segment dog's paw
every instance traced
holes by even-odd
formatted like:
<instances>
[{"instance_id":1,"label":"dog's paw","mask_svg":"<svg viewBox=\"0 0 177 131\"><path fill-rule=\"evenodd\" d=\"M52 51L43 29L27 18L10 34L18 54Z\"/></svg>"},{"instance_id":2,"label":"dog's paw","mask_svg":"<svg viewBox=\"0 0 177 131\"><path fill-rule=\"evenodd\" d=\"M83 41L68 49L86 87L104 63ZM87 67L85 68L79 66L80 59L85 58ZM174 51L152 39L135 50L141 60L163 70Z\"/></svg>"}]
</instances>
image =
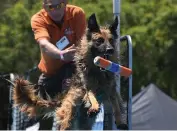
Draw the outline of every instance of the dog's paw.
<instances>
[{"instance_id":1,"label":"dog's paw","mask_svg":"<svg viewBox=\"0 0 177 131\"><path fill-rule=\"evenodd\" d=\"M88 114L93 113L91 112L96 112L94 113L99 112L100 108L98 103L93 103L95 104L92 104L90 108L88 110Z\"/></svg>"}]
</instances>

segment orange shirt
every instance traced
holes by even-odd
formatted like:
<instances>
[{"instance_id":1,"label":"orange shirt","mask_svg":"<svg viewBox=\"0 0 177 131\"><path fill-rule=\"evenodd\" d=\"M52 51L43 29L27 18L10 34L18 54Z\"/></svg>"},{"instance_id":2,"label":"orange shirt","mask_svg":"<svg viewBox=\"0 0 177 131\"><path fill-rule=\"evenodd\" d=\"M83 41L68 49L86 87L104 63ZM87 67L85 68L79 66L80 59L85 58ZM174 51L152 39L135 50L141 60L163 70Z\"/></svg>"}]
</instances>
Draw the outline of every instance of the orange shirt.
<instances>
[{"instance_id":1,"label":"orange shirt","mask_svg":"<svg viewBox=\"0 0 177 131\"><path fill-rule=\"evenodd\" d=\"M56 46L56 42L60 40L63 36L66 36L70 42L69 46L71 46L73 44L77 44L77 41L82 37L85 32L86 26L86 17L84 11L79 7L72 5L67 5L65 10L64 21L64 22L61 29L55 24L52 21L45 10L43 9L41 10L37 13L32 16L31 21L31 26L34 33L35 40L37 41L42 38L47 38L50 42ZM62 61L58 59L53 58L42 52L41 53L41 59L38 65L39 68L44 74L49 75L55 74L65 62Z\"/></svg>"}]
</instances>

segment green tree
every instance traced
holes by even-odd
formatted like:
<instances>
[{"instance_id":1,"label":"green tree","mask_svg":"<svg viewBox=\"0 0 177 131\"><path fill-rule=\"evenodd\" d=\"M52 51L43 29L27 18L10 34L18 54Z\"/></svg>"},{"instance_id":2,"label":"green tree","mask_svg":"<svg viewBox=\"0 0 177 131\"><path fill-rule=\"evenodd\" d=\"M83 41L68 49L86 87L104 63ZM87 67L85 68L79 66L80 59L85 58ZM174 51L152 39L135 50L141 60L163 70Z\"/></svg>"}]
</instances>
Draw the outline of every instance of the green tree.
<instances>
[{"instance_id":1,"label":"green tree","mask_svg":"<svg viewBox=\"0 0 177 131\"><path fill-rule=\"evenodd\" d=\"M176 74L176 69L175 55L176 43L177 37L175 28L177 27L176 20L177 17L176 12L177 10L176 5L177 5L176 1L162 1L158 2L150 1L139 1L131 4L131 8L127 7L130 3L123 4L123 11L121 19L122 25L122 34L129 34L132 36L134 49L133 47L133 83L134 93L137 93L142 85L146 85L152 82L154 83L171 96L177 99L176 80L175 82Z\"/></svg>"},{"instance_id":2,"label":"green tree","mask_svg":"<svg viewBox=\"0 0 177 131\"><path fill-rule=\"evenodd\" d=\"M4 72L14 72L21 73L25 71L27 69L33 67L35 63L36 64L39 59L39 55L38 46L36 46L30 25L30 20L31 16L30 11L24 6L26 5L20 2L17 2L13 7L8 9L4 11L1 17L0 24L0 31L1 29L0 35L1 39L0 46L0 70Z\"/></svg>"}]
</instances>

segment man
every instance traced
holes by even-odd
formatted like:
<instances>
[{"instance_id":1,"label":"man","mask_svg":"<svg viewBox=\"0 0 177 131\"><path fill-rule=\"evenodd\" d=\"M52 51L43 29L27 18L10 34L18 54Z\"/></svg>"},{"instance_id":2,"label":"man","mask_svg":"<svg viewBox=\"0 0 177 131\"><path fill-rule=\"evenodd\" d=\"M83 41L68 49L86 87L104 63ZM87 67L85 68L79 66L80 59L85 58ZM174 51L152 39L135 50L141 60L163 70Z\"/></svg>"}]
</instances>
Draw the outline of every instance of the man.
<instances>
[{"instance_id":1,"label":"man","mask_svg":"<svg viewBox=\"0 0 177 131\"><path fill-rule=\"evenodd\" d=\"M40 88L40 92L45 99L47 97L46 92L51 97L55 96L59 92L61 92L63 86L66 79L70 77L74 71L74 67L72 62L74 54L76 50L75 47L80 42L78 42L81 38L85 32L86 26L86 19L84 11L79 7L67 4L67 0L43 0L43 8L38 12L32 16L31 21L31 26L34 33L35 39L39 45L41 53L41 59L38 67L42 74L39 76L38 84ZM44 129L49 129L45 122L44 127Z\"/></svg>"},{"instance_id":2,"label":"man","mask_svg":"<svg viewBox=\"0 0 177 131\"><path fill-rule=\"evenodd\" d=\"M53 96L53 93L56 92L61 91L61 87L64 75L66 73L65 71L71 67L74 54L75 50L76 52L75 46L77 46L78 42L84 34L86 26L86 20L84 11L79 7L74 6L67 4L67 0L43 0L43 9L41 10L33 16L32 17L31 22L31 26L34 33L35 40L36 40L40 47L41 53L41 59L39 64L38 67L42 73L42 74L39 79L39 85L45 88L45 92L46 90L49 95ZM65 38L68 43L69 43L66 48L62 49L59 48L63 46L59 41L61 38L62 40L65 35L67 37Z\"/></svg>"}]
</instances>

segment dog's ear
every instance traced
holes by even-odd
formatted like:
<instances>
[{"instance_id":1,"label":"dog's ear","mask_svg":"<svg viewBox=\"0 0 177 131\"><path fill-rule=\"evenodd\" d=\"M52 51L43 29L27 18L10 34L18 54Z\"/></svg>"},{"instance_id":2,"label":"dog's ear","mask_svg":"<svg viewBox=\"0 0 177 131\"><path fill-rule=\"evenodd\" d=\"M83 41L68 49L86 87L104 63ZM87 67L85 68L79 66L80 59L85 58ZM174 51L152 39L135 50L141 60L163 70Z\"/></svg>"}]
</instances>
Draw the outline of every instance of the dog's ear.
<instances>
[{"instance_id":1,"label":"dog's ear","mask_svg":"<svg viewBox=\"0 0 177 131\"><path fill-rule=\"evenodd\" d=\"M99 32L100 30L99 26L97 22L95 14L94 13L89 17L88 22L88 27L89 31L94 32Z\"/></svg>"},{"instance_id":2,"label":"dog's ear","mask_svg":"<svg viewBox=\"0 0 177 131\"><path fill-rule=\"evenodd\" d=\"M118 22L118 17L116 16L113 23L110 25L110 30L117 30Z\"/></svg>"},{"instance_id":3,"label":"dog's ear","mask_svg":"<svg viewBox=\"0 0 177 131\"><path fill-rule=\"evenodd\" d=\"M117 27L119 23L118 22L118 17L116 16L113 23L111 24L109 28L112 34L116 36L117 36L116 29L117 31Z\"/></svg>"}]
</instances>

